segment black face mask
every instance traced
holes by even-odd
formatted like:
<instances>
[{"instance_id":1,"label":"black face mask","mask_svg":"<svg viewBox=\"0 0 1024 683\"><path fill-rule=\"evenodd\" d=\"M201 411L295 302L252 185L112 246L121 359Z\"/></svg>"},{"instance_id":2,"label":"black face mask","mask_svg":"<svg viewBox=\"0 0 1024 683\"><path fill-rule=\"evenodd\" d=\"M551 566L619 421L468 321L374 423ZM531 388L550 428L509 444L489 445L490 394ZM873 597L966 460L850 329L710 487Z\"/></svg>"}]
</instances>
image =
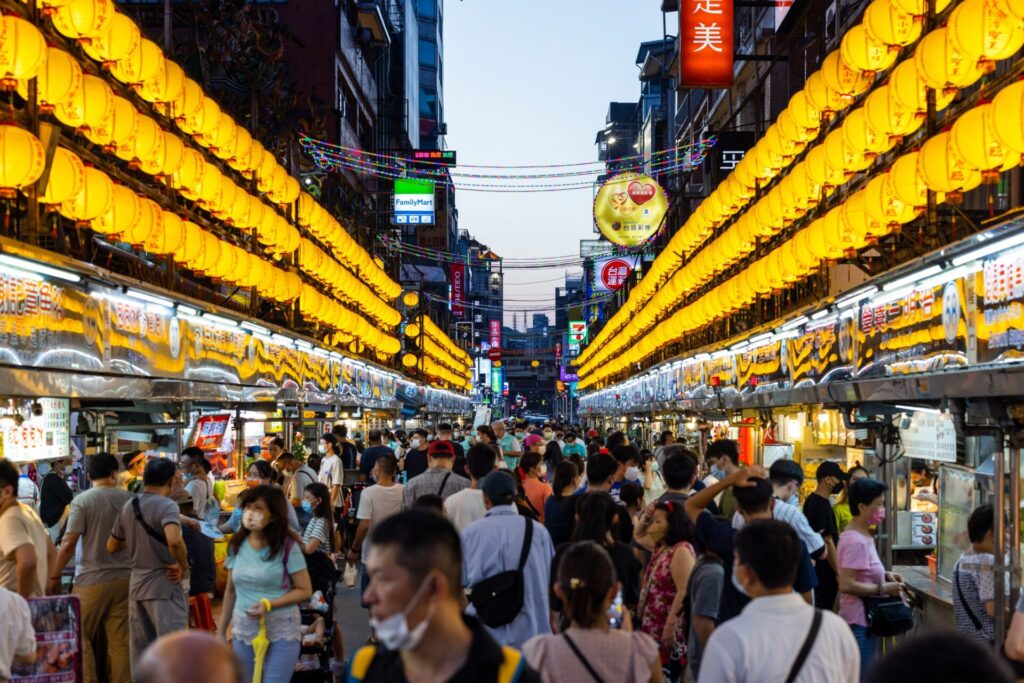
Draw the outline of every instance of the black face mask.
<instances>
[{"instance_id":1,"label":"black face mask","mask_svg":"<svg viewBox=\"0 0 1024 683\"><path fill-rule=\"evenodd\" d=\"M832 487L831 492L833 494L839 494L843 490L845 485L843 481L839 481Z\"/></svg>"}]
</instances>

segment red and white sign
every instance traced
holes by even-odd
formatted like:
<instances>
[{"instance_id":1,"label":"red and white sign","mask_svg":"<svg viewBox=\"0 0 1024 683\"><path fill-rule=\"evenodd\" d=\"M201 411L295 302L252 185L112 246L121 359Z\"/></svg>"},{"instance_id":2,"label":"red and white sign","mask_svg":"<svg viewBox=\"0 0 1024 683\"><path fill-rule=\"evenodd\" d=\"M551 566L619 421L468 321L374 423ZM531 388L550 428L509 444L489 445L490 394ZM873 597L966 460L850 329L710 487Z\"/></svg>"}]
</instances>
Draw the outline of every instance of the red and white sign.
<instances>
[{"instance_id":1,"label":"red and white sign","mask_svg":"<svg viewBox=\"0 0 1024 683\"><path fill-rule=\"evenodd\" d=\"M631 259L615 257L596 261L595 266L594 289L599 292L619 290L625 283L634 268Z\"/></svg>"},{"instance_id":2,"label":"red and white sign","mask_svg":"<svg viewBox=\"0 0 1024 683\"><path fill-rule=\"evenodd\" d=\"M679 88L714 88L731 87L734 79L733 67L734 43L733 0L679 0L680 27L679 32L680 75Z\"/></svg>"},{"instance_id":3,"label":"red and white sign","mask_svg":"<svg viewBox=\"0 0 1024 683\"><path fill-rule=\"evenodd\" d=\"M453 263L450 267L451 301L451 312L454 317L463 317L465 313L464 302L465 280L466 268L465 264L457 263Z\"/></svg>"},{"instance_id":4,"label":"red and white sign","mask_svg":"<svg viewBox=\"0 0 1024 683\"><path fill-rule=\"evenodd\" d=\"M501 320L490 320L490 348L488 356L492 361L497 361L501 359L501 329L502 325Z\"/></svg>"}]
</instances>

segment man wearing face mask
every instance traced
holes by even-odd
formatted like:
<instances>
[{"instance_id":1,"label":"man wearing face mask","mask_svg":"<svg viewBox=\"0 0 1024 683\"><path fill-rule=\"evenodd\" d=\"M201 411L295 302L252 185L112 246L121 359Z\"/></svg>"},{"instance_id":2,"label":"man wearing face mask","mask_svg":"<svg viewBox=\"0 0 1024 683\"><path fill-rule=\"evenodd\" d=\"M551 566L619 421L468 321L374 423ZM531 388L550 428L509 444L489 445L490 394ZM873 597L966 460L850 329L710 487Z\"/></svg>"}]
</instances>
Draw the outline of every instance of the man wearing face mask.
<instances>
[{"instance_id":1,"label":"man wearing face mask","mask_svg":"<svg viewBox=\"0 0 1024 683\"><path fill-rule=\"evenodd\" d=\"M149 461L144 472L144 486L142 492L123 505L107 540L107 550L112 554L126 548L132 569L129 586L129 647L132 664L132 679L137 678L137 663L147 645L160 636L185 629L189 620L186 590L182 582L188 570L188 560L185 543L182 538L179 507L170 497L177 471L175 463L168 459L160 458Z\"/></svg>"},{"instance_id":2,"label":"man wearing face mask","mask_svg":"<svg viewBox=\"0 0 1024 683\"><path fill-rule=\"evenodd\" d=\"M503 460L508 469L514 471L518 466L520 457L522 456L521 440L516 438L514 435L507 433L505 423L501 420L492 422L491 427L495 436L496 442L501 448Z\"/></svg>"},{"instance_id":3,"label":"man wearing face mask","mask_svg":"<svg viewBox=\"0 0 1024 683\"><path fill-rule=\"evenodd\" d=\"M428 454L429 467L422 474L407 481L403 493L403 508L408 509L412 507L416 500L425 495L435 495L445 499L458 492L470 486L469 480L453 472L455 453L452 442L436 440L430 443Z\"/></svg>"},{"instance_id":4,"label":"man wearing face mask","mask_svg":"<svg viewBox=\"0 0 1024 683\"><path fill-rule=\"evenodd\" d=\"M624 482L643 484L643 473L639 465L641 458L639 450L633 445L627 444L616 447L612 454L618 465L611 488L609 492L616 503L621 503L619 492Z\"/></svg>"},{"instance_id":5,"label":"man wearing face mask","mask_svg":"<svg viewBox=\"0 0 1024 683\"><path fill-rule=\"evenodd\" d=\"M842 491L849 476L833 461L824 461L818 468L816 472L817 485L815 491L810 494L804 504L804 512L813 529L825 539L826 552L815 560L815 569L818 579L818 586L815 590L815 604L822 609L833 610L839 590L838 584L837 547L839 540L839 533L836 518L829 497Z\"/></svg>"},{"instance_id":6,"label":"man wearing face mask","mask_svg":"<svg viewBox=\"0 0 1024 683\"><path fill-rule=\"evenodd\" d=\"M351 658L346 680L370 683L406 683L414 671L419 681L427 671L431 680L453 683L539 683L539 676L529 668L517 650L499 645L477 619L463 614L462 554L458 534L445 517L421 511L406 511L383 521L374 531L374 543L365 560L370 581L363 597L369 607L371 620L379 645L363 647Z\"/></svg>"},{"instance_id":7,"label":"man wearing face mask","mask_svg":"<svg viewBox=\"0 0 1024 683\"><path fill-rule=\"evenodd\" d=\"M772 464L768 474L772 485L775 502L772 508L772 516L775 520L784 522L793 528L813 560L824 558L826 547L822 534L815 531L800 507L799 498L799 491L804 479L803 469L796 461L781 458ZM744 527L744 517L738 511L732 518L733 527L738 530Z\"/></svg>"},{"instance_id":8,"label":"man wearing face mask","mask_svg":"<svg viewBox=\"0 0 1024 683\"><path fill-rule=\"evenodd\" d=\"M705 461L708 465L712 477L720 482L740 469L739 448L735 441L728 439L719 439L710 443L705 453ZM729 521L737 511L737 505L733 490L731 487L724 490L718 504L723 516Z\"/></svg>"},{"instance_id":9,"label":"man wearing face mask","mask_svg":"<svg viewBox=\"0 0 1024 683\"><path fill-rule=\"evenodd\" d=\"M423 428L413 431L409 444L409 449L404 455L402 468L406 474L406 481L407 483L416 477L424 473L428 467L428 460L427 456L428 448L428 432Z\"/></svg>"},{"instance_id":10,"label":"man wearing face mask","mask_svg":"<svg viewBox=\"0 0 1024 683\"><path fill-rule=\"evenodd\" d=\"M453 471L463 477L468 477L468 473L466 470L466 452L463 448L458 439L454 438L452 426L447 423L440 423L437 428L437 440L451 443L455 451L455 459Z\"/></svg>"}]
</instances>

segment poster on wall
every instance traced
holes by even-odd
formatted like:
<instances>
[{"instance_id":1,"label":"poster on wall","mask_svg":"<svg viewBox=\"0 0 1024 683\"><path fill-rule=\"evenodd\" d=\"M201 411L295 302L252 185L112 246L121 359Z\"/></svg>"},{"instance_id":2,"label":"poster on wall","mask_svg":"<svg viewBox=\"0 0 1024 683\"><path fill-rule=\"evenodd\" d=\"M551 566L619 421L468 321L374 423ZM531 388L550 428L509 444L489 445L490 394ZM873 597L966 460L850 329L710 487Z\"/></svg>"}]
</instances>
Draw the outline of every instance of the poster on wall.
<instances>
[{"instance_id":1,"label":"poster on wall","mask_svg":"<svg viewBox=\"0 0 1024 683\"><path fill-rule=\"evenodd\" d=\"M626 257L610 257L596 260L594 266L594 291L607 293L617 291L623 287L635 267L636 255Z\"/></svg>"},{"instance_id":2,"label":"poster on wall","mask_svg":"<svg viewBox=\"0 0 1024 683\"><path fill-rule=\"evenodd\" d=\"M73 595L31 598L28 602L36 637L36 661L29 665L12 665L10 683L73 683L84 680L80 633L81 629L80 599Z\"/></svg>"},{"instance_id":3,"label":"poster on wall","mask_svg":"<svg viewBox=\"0 0 1024 683\"><path fill-rule=\"evenodd\" d=\"M788 348L787 358L789 367L790 376L794 386L809 385L828 380L833 371L842 370L852 371L854 357L855 319L848 317L804 329L799 335L785 342Z\"/></svg>"},{"instance_id":4,"label":"poster on wall","mask_svg":"<svg viewBox=\"0 0 1024 683\"><path fill-rule=\"evenodd\" d=\"M1009 254L985 261L981 272L969 277L973 278L975 311L973 317L976 346L974 362L981 363L1006 362L1024 359L1024 250L1018 250Z\"/></svg>"},{"instance_id":5,"label":"poster on wall","mask_svg":"<svg viewBox=\"0 0 1024 683\"><path fill-rule=\"evenodd\" d=\"M609 241L622 246L635 246L645 243L657 234L668 209L668 200L664 190L652 177L634 173L623 173L615 176L603 184L596 196L594 204L594 216L598 229Z\"/></svg>"},{"instance_id":6,"label":"poster on wall","mask_svg":"<svg viewBox=\"0 0 1024 683\"><path fill-rule=\"evenodd\" d=\"M4 458L16 463L49 460L68 457L70 453L70 403L69 399L43 398L32 402L22 401L17 412L18 419L6 421L2 431L3 441L0 453Z\"/></svg>"},{"instance_id":7,"label":"poster on wall","mask_svg":"<svg viewBox=\"0 0 1024 683\"><path fill-rule=\"evenodd\" d=\"M956 463L956 430L952 419L948 414L924 412L917 411L911 414L907 425L900 428L900 438L904 451L904 457L918 459Z\"/></svg>"},{"instance_id":8,"label":"poster on wall","mask_svg":"<svg viewBox=\"0 0 1024 683\"><path fill-rule=\"evenodd\" d=\"M869 302L860 307L857 334L857 376L880 376L887 373L900 374L920 372L954 366L966 365L967 330L965 282L962 278L923 289L912 288L899 298L881 303Z\"/></svg>"}]
</instances>

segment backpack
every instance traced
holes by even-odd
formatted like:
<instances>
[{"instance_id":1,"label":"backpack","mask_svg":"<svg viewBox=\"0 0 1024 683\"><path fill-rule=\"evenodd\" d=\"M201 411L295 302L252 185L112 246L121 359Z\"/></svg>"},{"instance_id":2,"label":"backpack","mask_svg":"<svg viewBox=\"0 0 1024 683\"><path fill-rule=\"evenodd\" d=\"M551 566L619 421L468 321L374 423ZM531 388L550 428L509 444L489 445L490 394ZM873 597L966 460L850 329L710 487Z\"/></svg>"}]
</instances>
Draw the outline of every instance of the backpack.
<instances>
[{"instance_id":1,"label":"backpack","mask_svg":"<svg viewBox=\"0 0 1024 683\"><path fill-rule=\"evenodd\" d=\"M496 628L512 623L522 610L524 603L524 585L523 570L527 561L532 541L534 521L524 517L525 529L518 567L512 570L504 571L482 580L473 585L469 598L476 611L476 615L483 624L492 628Z\"/></svg>"},{"instance_id":2,"label":"backpack","mask_svg":"<svg viewBox=\"0 0 1024 683\"><path fill-rule=\"evenodd\" d=\"M519 651L509 646L502 646L503 661L499 668L496 683L517 683L525 667L525 660ZM359 683L365 680L377 653L377 645L368 645L359 649L351 660L346 678L346 683Z\"/></svg>"}]
</instances>

